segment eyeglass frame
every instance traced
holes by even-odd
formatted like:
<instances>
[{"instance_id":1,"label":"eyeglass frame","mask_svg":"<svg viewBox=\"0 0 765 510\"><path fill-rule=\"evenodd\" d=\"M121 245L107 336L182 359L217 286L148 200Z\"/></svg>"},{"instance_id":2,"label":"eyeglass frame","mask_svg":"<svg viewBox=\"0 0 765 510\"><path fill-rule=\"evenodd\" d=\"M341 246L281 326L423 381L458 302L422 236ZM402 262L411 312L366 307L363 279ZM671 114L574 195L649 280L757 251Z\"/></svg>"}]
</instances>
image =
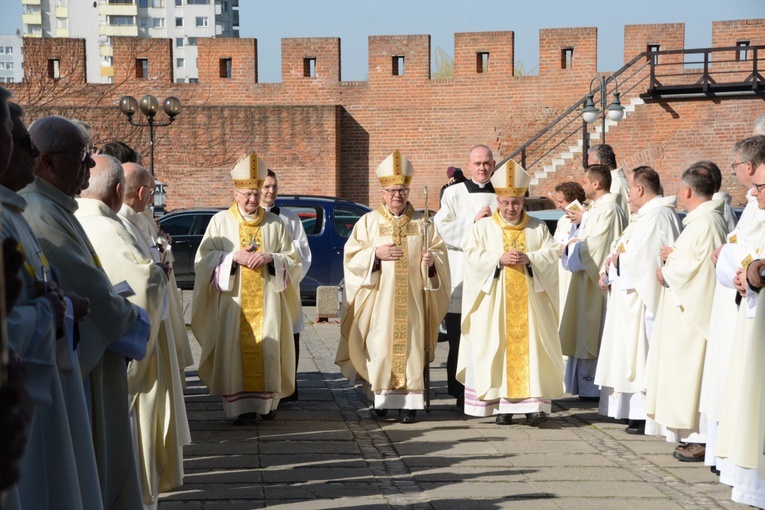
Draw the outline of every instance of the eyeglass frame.
<instances>
[{"instance_id":1,"label":"eyeglass frame","mask_svg":"<svg viewBox=\"0 0 765 510\"><path fill-rule=\"evenodd\" d=\"M758 194L763 192L764 189L765 191L765 183L760 184L754 183L752 183L752 187L756 190Z\"/></svg>"},{"instance_id":2,"label":"eyeglass frame","mask_svg":"<svg viewBox=\"0 0 765 510\"><path fill-rule=\"evenodd\" d=\"M731 168L734 174L739 165L744 164L750 163L750 161L742 161L738 162L735 162L731 163Z\"/></svg>"},{"instance_id":3,"label":"eyeglass frame","mask_svg":"<svg viewBox=\"0 0 765 510\"><path fill-rule=\"evenodd\" d=\"M389 189L383 188L382 191L386 193L388 196L392 197L396 195L397 195L403 198L404 197L410 192L410 188L393 189Z\"/></svg>"},{"instance_id":4,"label":"eyeglass frame","mask_svg":"<svg viewBox=\"0 0 765 510\"><path fill-rule=\"evenodd\" d=\"M247 201L253 201L254 197L262 192L259 191L261 190L253 190L253 193L251 194L244 193L239 191L240 190L235 189L234 191L247 199ZM257 201L259 202L260 198L258 195Z\"/></svg>"},{"instance_id":5,"label":"eyeglass frame","mask_svg":"<svg viewBox=\"0 0 765 510\"><path fill-rule=\"evenodd\" d=\"M92 156L93 152L89 147L85 147L79 151L80 161L85 162L88 157ZM77 152L69 151L44 151L45 153L50 154L64 154L77 155Z\"/></svg>"},{"instance_id":6,"label":"eyeglass frame","mask_svg":"<svg viewBox=\"0 0 765 510\"><path fill-rule=\"evenodd\" d=\"M154 196L156 192L156 188L153 186L145 185L141 185L139 189L144 188L148 188L150 189L149 194L149 196Z\"/></svg>"}]
</instances>

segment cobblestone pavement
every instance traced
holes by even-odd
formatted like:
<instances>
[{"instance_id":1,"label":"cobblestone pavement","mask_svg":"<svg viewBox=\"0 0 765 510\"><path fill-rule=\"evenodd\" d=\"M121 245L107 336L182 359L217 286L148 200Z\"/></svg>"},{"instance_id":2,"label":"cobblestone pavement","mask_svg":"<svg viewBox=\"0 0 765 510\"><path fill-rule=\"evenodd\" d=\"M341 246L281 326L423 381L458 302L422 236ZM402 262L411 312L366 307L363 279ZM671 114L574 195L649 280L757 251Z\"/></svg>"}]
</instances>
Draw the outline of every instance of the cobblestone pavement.
<instances>
[{"instance_id":1,"label":"cobblestone pavement","mask_svg":"<svg viewBox=\"0 0 765 510\"><path fill-rule=\"evenodd\" d=\"M554 401L552 418L539 428L526 427L518 417L511 426L496 425L493 419L468 417L460 413L446 392L446 345L439 345L432 368L433 390L432 412L418 412L416 424L399 424L395 411L382 418L369 411L369 403L361 390L349 387L333 362L340 331L337 322L313 324L315 309L306 307L307 329L302 338L298 380L301 401L282 405L275 420L237 428L223 413L220 398L210 396L197 378L195 367L187 371L186 403L194 443L185 448L185 484L162 497L159 509L218 509L235 510L256 508L345 509L489 509L512 508L555 509L649 509L748 508L730 501L730 488L721 484L705 465L676 462L671 455L675 445L654 437L627 435L624 424L598 415L594 404L569 397ZM192 338L192 347L198 357L199 347Z\"/></svg>"}]
</instances>

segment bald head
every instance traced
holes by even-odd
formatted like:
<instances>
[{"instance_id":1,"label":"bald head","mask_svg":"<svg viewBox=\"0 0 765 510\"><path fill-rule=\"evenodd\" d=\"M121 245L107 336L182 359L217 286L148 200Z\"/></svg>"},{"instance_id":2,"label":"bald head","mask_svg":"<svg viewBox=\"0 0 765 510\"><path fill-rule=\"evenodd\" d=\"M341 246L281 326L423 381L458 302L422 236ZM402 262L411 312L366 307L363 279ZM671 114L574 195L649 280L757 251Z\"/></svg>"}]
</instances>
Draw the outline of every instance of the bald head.
<instances>
[{"instance_id":1,"label":"bald head","mask_svg":"<svg viewBox=\"0 0 765 510\"><path fill-rule=\"evenodd\" d=\"M132 208L137 212L143 212L153 198L154 180L146 169L142 165L130 162L122 165L125 177L125 190L124 203Z\"/></svg>"},{"instance_id":2,"label":"bald head","mask_svg":"<svg viewBox=\"0 0 765 510\"><path fill-rule=\"evenodd\" d=\"M96 165L90 170L90 184L88 188L82 191L81 197L99 200L103 202L112 209L115 213L119 211L122 205L125 185L125 178L121 163L116 158L105 155L100 155L92 157Z\"/></svg>"}]
</instances>

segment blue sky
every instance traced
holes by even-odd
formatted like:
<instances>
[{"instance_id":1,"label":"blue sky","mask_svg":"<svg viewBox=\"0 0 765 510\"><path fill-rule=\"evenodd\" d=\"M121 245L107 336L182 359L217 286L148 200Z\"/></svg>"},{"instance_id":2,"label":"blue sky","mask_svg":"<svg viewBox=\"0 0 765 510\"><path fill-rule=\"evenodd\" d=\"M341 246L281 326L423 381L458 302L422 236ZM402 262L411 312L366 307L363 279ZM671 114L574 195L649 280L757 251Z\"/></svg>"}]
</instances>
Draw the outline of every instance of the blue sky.
<instances>
[{"instance_id":1,"label":"blue sky","mask_svg":"<svg viewBox=\"0 0 765 510\"><path fill-rule=\"evenodd\" d=\"M653 23L686 23L686 48L711 47L711 21L765 18L765 0L643 0L639 2L554 0L377 0L240 0L240 36L258 39L259 77L260 82L280 82L281 51L280 40L285 37L341 37L342 79L348 81L365 80L367 76L367 36L375 35L431 34L431 49L441 48L453 57L453 32L464 32L510 30L515 32L516 65L521 62L529 74L535 74L538 63L538 32L540 28L598 27L598 71L615 71L623 64L623 25ZM21 0L0 0L4 13L0 20L0 34L10 34L21 27Z\"/></svg>"}]
</instances>

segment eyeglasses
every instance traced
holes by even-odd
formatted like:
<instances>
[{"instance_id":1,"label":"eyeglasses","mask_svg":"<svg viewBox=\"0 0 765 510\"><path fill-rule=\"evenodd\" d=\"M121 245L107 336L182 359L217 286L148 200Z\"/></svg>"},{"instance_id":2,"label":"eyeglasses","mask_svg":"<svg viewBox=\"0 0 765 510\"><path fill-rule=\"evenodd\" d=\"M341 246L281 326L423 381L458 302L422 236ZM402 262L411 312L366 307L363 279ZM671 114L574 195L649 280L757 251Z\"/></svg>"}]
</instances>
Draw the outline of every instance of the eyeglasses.
<instances>
[{"instance_id":1,"label":"eyeglasses","mask_svg":"<svg viewBox=\"0 0 765 510\"><path fill-rule=\"evenodd\" d=\"M156 189L152 186L147 186L143 185L139 188L145 188L150 189L149 194L149 196L151 196L155 195Z\"/></svg>"},{"instance_id":2,"label":"eyeglasses","mask_svg":"<svg viewBox=\"0 0 765 510\"><path fill-rule=\"evenodd\" d=\"M765 183L762 184L752 183L753 188L756 189L756 190L758 194L763 192L764 189L765 191Z\"/></svg>"},{"instance_id":3,"label":"eyeglasses","mask_svg":"<svg viewBox=\"0 0 765 510\"><path fill-rule=\"evenodd\" d=\"M26 138L15 139L14 142L18 147L28 153L31 157L35 157L39 155L39 150L35 146L31 140L31 137L24 137Z\"/></svg>"},{"instance_id":4,"label":"eyeglasses","mask_svg":"<svg viewBox=\"0 0 765 510\"><path fill-rule=\"evenodd\" d=\"M409 192L409 188L404 188L400 189L384 189L382 190L388 194L388 195L392 197L393 196L398 195L402 197L406 196Z\"/></svg>"},{"instance_id":5,"label":"eyeglasses","mask_svg":"<svg viewBox=\"0 0 765 510\"><path fill-rule=\"evenodd\" d=\"M245 200L252 201L259 201L259 194L258 192L248 193L244 193L237 190L234 191L247 199Z\"/></svg>"},{"instance_id":6,"label":"eyeglasses","mask_svg":"<svg viewBox=\"0 0 765 510\"><path fill-rule=\"evenodd\" d=\"M84 162L88 157L92 155L91 148L85 147L77 152L73 151L47 151L48 154L64 154L79 155L81 161Z\"/></svg>"},{"instance_id":7,"label":"eyeglasses","mask_svg":"<svg viewBox=\"0 0 765 510\"><path fill-rule=\"evenodd\" d=\"M743 161L741 162L737 162L731 163L731 168L734 173L735 173L737 166L740 166L738 165L749 163L748 161Z\"/></svg>"}]
</instances>

